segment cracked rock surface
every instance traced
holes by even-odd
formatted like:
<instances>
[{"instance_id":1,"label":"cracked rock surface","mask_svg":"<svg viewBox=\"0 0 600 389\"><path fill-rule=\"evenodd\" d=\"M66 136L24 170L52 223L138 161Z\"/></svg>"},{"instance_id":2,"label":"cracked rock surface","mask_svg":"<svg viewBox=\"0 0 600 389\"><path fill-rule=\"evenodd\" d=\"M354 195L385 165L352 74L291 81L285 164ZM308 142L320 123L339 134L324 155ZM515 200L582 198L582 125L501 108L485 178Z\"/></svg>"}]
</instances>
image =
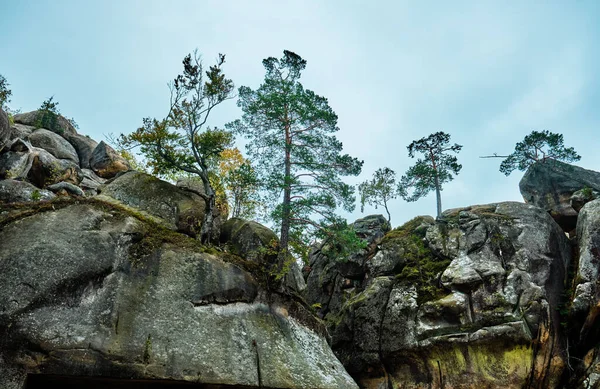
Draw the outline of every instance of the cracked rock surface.
<instances>
[{"instance_id":1,"label":"cracked rock surface","mask_svg":"<svg viewBox=\"0 0 600 389\"><path fill-rule=\"evenodd\" d=\"M323 329L302 304L289 298L267 292L254 275L244 268L244 259L238 258L234 261L220 252L204 248L196 241L110 204L89 200L36 205L41 207L37 213L19 207L0 214L0 371L0 388L23 389L27 374L54 374L78 376L175 380L227 386L286 388L357 388L329 347L323 335Z\"/></svg>"},{"instance_id":2,"label":"cracked rock surface","mask_svg":"<svg viewBox=\"0 0 600 389\"><path fill-rule=\"evenodd\" d=\"M565 364L562 354L559 309L572 249L563 231L544 210L528 204L507 202L450 210L436 221L428 217L419 217L389 232L353 262L363 263L362 272L341 265L315 250L311 258L312 271L308 276L309 303L316 303L332 335L332 348L361 387L441 388L520 387L557 387Z\"/></svg>"}]
</instances>

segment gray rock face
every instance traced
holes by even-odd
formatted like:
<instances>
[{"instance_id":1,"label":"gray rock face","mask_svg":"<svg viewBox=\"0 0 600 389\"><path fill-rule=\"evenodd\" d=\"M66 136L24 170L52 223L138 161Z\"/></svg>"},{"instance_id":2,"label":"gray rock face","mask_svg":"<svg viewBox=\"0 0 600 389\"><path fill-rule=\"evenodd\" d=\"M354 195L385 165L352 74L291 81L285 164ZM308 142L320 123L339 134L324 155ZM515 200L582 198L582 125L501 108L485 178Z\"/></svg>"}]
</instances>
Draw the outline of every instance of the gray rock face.
<instances>
[{"instance_id":1,"label":"gray rock face","mask_svg":"<svg viewBox=\"0 0 600 389\"><path fill-rule=\"evenodd\" d=\"M70 160L79 165L79 159L76 151L70 143L62 137L48 130L40 128L36 130L30 135L28 139L33 146L36 147L41 148L47 151L55 157L59 159L65 159Z\"/></svg>"},{"instance_id":2,"label":"gray rock face","mask_svg":"<svg viewBox=\"0 0 600 389\"><path fill-rule=\"evenodd\" d=\"M130 169L128 162L123 158L111 147L101 140L90 156L89 163L90 168L99 176L105 178L113 178L118 172L126 171Z\"/></svg>"},{"instance_id":3,"label":"gray rock face","mask_svg":"<svg viewBox=\"0 0 600 389\"><path fill-rule=\"evenodd\" d=\"M11 132L8 116L6 112L0 107L0 153L5 146L10 138Z\"/></svg>"},{"instance_id":4,"label":"gray rock face","mask_svg":"<svg viewBox=\"0 0 600 389\"><path fill-rule=\"evenodd\" d=\"M534 381L536 387L556 387L565 363L557 346L561 342L558 310L570 260L570 245L564 233L545 211L533 206L519 203L500 203L448 211L437 223L430 218L417 218L390 232L371 250L365 253L362 279L346 280L336 264L318 257L308 277L307 296L308 304L319 304L321 313L329 324L334 352L362 387L456 387L465 388L496 387L519 388Z\"/></svg>"},{"instance_id":5,"label":"gray rock face","mask_svg":"<svg viewBox=\"0 0 600 389\"><path fill-rule=\"evenodd\" d=\"M26 177L31 165L30 153L24 152L5 151L4 153L0 154L0 179L17 179Z\"/></svg>"},{"instance_id":6,"label":"gray rock face","mask_svg":"<svg viewBox=\"0 0 600 389\"><path fill-rule=\"evenodd\" d=\"M53 199L55 196L52 192L38 188L26 182L8 179L6 180L0 180L0 203L25 202L34 202Z\"/></svg>"},{"instance_id":7,"label":"gray rock face","mask_svg":"<svg viewBox=\"0 0 600 389\"><path fill-rule=\"evenodd\" d=\"M34 148L30 155L31 165L27 173L27 180L36 186L42 188L63 181L78 185L83 178L82 172L78 165L71 160L56 158L46 150L38 148Z\"/></svg>"},{"instance_id":8,"label":"gray rock face","mask_svg":"<svg viewBox=\"0 0 600 389\"><path fill-rule=\"evenodd\" d=\"M135 171L131 171L117 177L101 188L101 196L108 196L128 206L137 208L163 220L172 228L194 237L200 232L205 212L205 201L197 195L183 190L169 183L147 174Z\"/></svg>"},{"instance_id":9,"label":"gray rock face","mask_svg":"<svg viewBox=\"0 0 600 389\"><path fill-rule=\"evenodd\" d=\"M23 125L21 124L15 123L11 128L10 139L15 139L19 138L22 139L26 139L36 128L32 126Z\"/></svg>"},{"instance_id":10,"label":"gray rock face","mask_svg":"<svg viewBox=\"0 0 600 389\"><path fill-rule=\"evenodd\" d=\"M536 163L529 168L519 183L519 187L525 201L548 211L561 227L567 232L576 228L577 218L577 209L583 206L581 200L586 196L576 195L573 205L571 199L575 193L585 188L588 192L600 192L600 173L557 161L550 160L543 163Z\"/></svg>"},{"instance_id":11,"label":"gray rock face","mask_svg":"<svg viewBox=\"0 0 600 389\"><path fill-rule=\"evenodd\" d=\"M79 159L79 164L82 169L90 169L90 159L93 152L98 145L98 143L92 139L86 136L77 134L69 137L68 140L75 149Z\"/></svg>"},{"instance_id":12,"label":"gray rock face","mask_svg":"<svg viewBox=\"0 0 600 389\"><path fill-rule=\"evenodd\" d=\"M14 115L14 121L17 123L38 128L45 128L62 136L67 139L72 135L76 135L77 131L67 119L60 115L55 115L44 120L44 112L36 110L30 112Z\"/></svg>"},{"instance_id":13,"label":"gray rock face","mask_svg":"<svg viewBox=\"0 0 600 389\"><path fill-rule=\"evenodd\" d=\"M387 221L383 215L370 215L363 218L357 220L353 223L353 227L357 235L362 239L366 240L369 244L379 240L391 229L390 225Z\"/></svg>"},{"instance_id":14,"label":"gray rock face","mask_svg":"<svg viewBox=\"0 0 600 389\"><path fill-rule=\"evenodd\" d=\"M114 208L91 203L67 206L13 221L0 230L0 319L0 383L9 388L23 389L23 376L30 372L79 376L107 376L122 378L181 380L202 384L281 388L358 388L329 349L324 338L307 326L310 316L297 303L274 296L270 299L249 273L215 255L201 252L196 241L167 230L157 232L138 219ZM176 244L161 243L161 239L176 240Z\"/></svg>"},{"instance_id":15,"label":"gray rock face","mask_svg":"<svg viewBox=\"0 0 600 389\"><path fill-rule=\"evenodd\" d=\"M67 182L60 182L49 186L48 185L47 189L55 193L61 194L62 193L74 195L82 197L86 195L83 190L77 186Z\"/></svg>"},{"instance_id":16,"label":"gray rock face","mask_svg":"<svg viewBox=\"0 0 600 389\"><path fill-rule=\"evenodd\" d=\"M238 218L232 218L223 224L221 231L220 242L227 245L232 252L240 256L258 263L271 263L276 260L279 240L275 234L268 228L256 222Z\"/></svg>"}]
</instances>

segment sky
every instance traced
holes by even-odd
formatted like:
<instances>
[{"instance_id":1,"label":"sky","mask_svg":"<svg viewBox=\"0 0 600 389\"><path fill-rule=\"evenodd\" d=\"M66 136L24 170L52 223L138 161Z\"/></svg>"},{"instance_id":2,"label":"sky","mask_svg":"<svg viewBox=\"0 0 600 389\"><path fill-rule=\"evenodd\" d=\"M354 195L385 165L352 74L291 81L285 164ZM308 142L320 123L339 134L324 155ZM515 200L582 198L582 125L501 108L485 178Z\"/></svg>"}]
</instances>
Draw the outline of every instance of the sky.
<instances>
[{"instance_id":1,"label":"sky","mask_svg":"<svg viewBox=\"0 0 600 389\"><path fill-rule=\"evenodd\" d=\"M343 143L345 152L364 161L362 175L345 179L355 185L370 178L377 168L389 167L401 176L413 162L405 149L412 141L442 130L452 135L451 141L464 146L457 158L463 167L459 175L442 189L443 209L504 201L523 201L517 185L524 173L516 171L507 178L498 169L501 159L480 159L483 155L511 153L516 143L533 130L547 130L564 134L565 145L574 147L583 158L576 165L600 171L600 1L594 1L365 1L305 1L113 0L0 0L0 72L9 82L14 95L9 107L26 112L38 108L42 101L53 95L63 115L76 119L82 133L103 141L107 135L133 132L145 117L163 117L168 110L169 92L166 83L180 73L182 57L198 48L206 66L213 64L220 53L226 54L225 73L238 86L258 87L265 77L261 59L282 56L284 50L292 50L308 62L301 81L305 88L327 98L339 118L337 136ZM398 198L390 203L392 225L397 226L417 215L435 214L435 193L410 204ZM217 106L208 125L218 128L242 115L234 99ZM367 206L362 214L358 202L355 212L339 212L350 220L384 211Z\"/></svg>"}]
</instances>

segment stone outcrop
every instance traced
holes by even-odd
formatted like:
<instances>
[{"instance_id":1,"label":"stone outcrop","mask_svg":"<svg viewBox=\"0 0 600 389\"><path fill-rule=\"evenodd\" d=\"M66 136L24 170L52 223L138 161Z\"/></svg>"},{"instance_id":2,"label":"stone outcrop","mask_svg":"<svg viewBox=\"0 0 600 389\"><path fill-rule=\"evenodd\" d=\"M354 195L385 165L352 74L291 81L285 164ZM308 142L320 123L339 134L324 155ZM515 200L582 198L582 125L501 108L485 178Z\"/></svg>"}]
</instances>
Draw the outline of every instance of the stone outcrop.
<instances>
[{"instance_id":1,"label":"stone outcrop","mask_svg":"<svg viewBox=\"0 0 600 389\"><path fill-rule=\"evenodd\" d=\"M45 129L41 128L32 132L28 137L29 142L35 147L41 148L47 151L58 159L65 159L70 160L76 164L79 164L79 159L76 151L68 141L59 135Z\"/></svg>"},{"instance_id":2,"label":"stone outcrop","mask_svg":"<svg viewBox=\"0 0 600 389\"><path fill-rule=\"evenodd\" d=\"M221 227L220 242L227 245L228 249L232 252L249 260L259 263L272 263L276 260L279 241L278 237L268 228L256 222L238 218L231 218Z\"/></svg>"},{"instance_id":3,"label":"stone outcrop","mask_svg":"<svg viewBox=\"0 0 600 389\"><path fill-rule=\"evenodd\" d=\"M249 388L358 388L333 354L322 334L324 330L300 301L268 292L259 281L261 277L249 271L244 259L206 248L193 239L167 229L123 208L91 199L82 201L65 200L29 209L8 207L0 216L0 372L0 388L21 389L28 374L55 374L84 377L107 377L131 379L158 379Z\"/></svg>"},{"instance_id":4,"label":"stone outcrop","mask_svg":"<svg viewBox=\"0 0 600 389\"><path fill-rule=\"evenodd\" d=\"M525 201L535 205L549 212L559 225L568 232L576 228L578 211L587 202L599 197L600 193L600 173L558 161L554 160L549 160L543 163L539 162L531 165L519 183L519 187Z\"/></svg>"},{"instance_id":5,"label":"stone outcrop","mask_svg":"<svg viewBox=\"0 0 600 389\"><path fill-rule=\"evenodd\" d=\"M66 186L59 192L64 195L95 195L105 180L89 169L92 152L97 148L98 143L88 137L78 134L70 122L62 116L46 113L47 117L39 110L14 116L15 123L9 129L7 139L0 148L0 179L14 179L27 181L42 190L57 184ZM122 171L125 165L119 161L116 168L108 162L106 165L108 170L115 169ZM45 124L52 128L40 128L40 124ZM103 147L98 153L100 156L107 147ZM3 138L7 132L2 132ZM79 188L75 188L68 185L73 185Z\"/></svg>"},{"instance_id":6,"label":"stone outcrop","mask_svg":"<svg viewBox=\"0 0 600 389\"><path fill-rule=\"evenodd\" d=\"M519 203L501 203L447 211L438 222L429 217L417 218L375 240L375 246L362 254L362 274L321 254L317 249L313 254L307 289L307 302L315 305L328 324L332 337L333 350L360 385L366 388L391 387L413 388L540 387L558 387L565 364L564 341L561 335L560 297L564 290L571 256L570 245L563 232L546 212L533 206Z\"/></svg>"},{"instance_id":7,"label":"stone outcrop","mask_svg":"<svg viewBox=\"0 0 600 389\"><path fill-rule=\"evenodd\" d=\"M141 210L164 221L168 227L194 237L199 234L205 213L206 202L199 196L148 174L135 171L130 171L117 177L100 188L100 198L110 201L107 197L111 198L127 206Z\"/></svg>"},{"instance_id":8,"label":"stone outcrop","mask_svg":"<svg viewBox=\"0 0 600 389\"><path fill-rule=\"evenodd\" d=\"M70 136L68 140L76 151L77 155L79 159L80 167L83 169L90 169L90 159L93 152L98 145L96 141L84 135L77 134Z\"/></svg>"},{"instance_id":9,"label":"stone outcrop","mask_svg":"<svg viewBox=\"0 0 600 389\"><path fill-rule=\"evenodd\" d=\"M129 170L130 168L129 163L112 148L103 141L101 141L92 152L89 159L89 166L97 175L103 178L113 178L117 173Z\"/></svg>"},{"instance_id":10,"label":"stone outcrop","mask_svg":"<svg viewBox=\"0 0 600 389\"><path fill-rule=\"evenodd\" d=\"M0 180L0 203L4 202L8 203L33 202L55 199L55 195L51 191L40 189L27 182L8 179L4 180Z\"/></svg>"},{"instance_id":11,"label":"stone outcrop","mask_svg":"<svg viewBox=\"0 0 600 389\"><path fill-rule=\"evenodd\" d=\"M60 115L57 115L39 110L14 115L14 121L17 123L38 128L45 128L67 139L72 135L77 134L77 131L68 119Z\"/></svg>"}]
</instances>

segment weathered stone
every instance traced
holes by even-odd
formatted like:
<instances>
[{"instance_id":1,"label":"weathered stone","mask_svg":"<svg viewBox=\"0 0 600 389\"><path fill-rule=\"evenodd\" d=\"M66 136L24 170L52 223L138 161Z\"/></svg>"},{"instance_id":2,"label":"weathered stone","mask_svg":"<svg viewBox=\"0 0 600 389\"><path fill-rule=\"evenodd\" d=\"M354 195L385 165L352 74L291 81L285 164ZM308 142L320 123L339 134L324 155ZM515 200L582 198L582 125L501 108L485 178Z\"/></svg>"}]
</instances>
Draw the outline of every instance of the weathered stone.
<instances>
[{"instance_id":1,"label":"weathered stone","mask_svg":"<svg viewBox=\"0 0 600 389\"><path fill-rule=\"evenodd\" d=\"M24 125L33 126L37 128L44 128L60 135L67 139L72 135L76 135L77 131L69 121L69 120L60 115L56 115L52 113L49 113L38 110L14 115L14 119L15 123L24 124Z\"/></svg>"},{"instance_id":2,"label":"weathered stone","mask_svg":"<svg viewBox=\"0 0 600 389\"><path fill-rule=\"evenodd\" d=\"M11 126L11 127L10 139L15 139L19 138L22 139L26 139L36 128L32 126L29 126L21 124L16 123Z\"/></svg>"},{"instance_id":3,"label":"weathered stone","mask_svg":"<svg viewBox=\"0 0 600 389\"><path fill-rule=\"evenodd\" d=\"M82 181L79 185L87 194L94 195L98 194L100 188L107 180L96 175L92 170L88 169L82 169L83 177Z\"/></svg>"},{"instance_id":4,"label":"weathered stone","mask_svg":"<svg viewBox=\"0 0 600 389\"><path fill-rule=\"evenodd\" d=\"M301 295L306 289L306 283L303 277L302 271L301 271L300 267L297 262L293 262L288 272L284 277L284 282L287 289L295 292Z\"/></svg>"},{"instance_id":5,"label":"weathered stone","mask_svg":"<svg viewBox=\"0 0 600 389\"><path fill-rule=\"evenodd\" d=\"M221 229L220 242L227 245L230 251L249 260L259 263L273 263L277 257L278 238L270 229L256 222L238 218L232 218L223 224Z\"/></svg>"},{"instance_id":6,"label":"weathered stone","mask_svg":"<svg viewBox=\"0 0 600 389\"><path fill-rule=\"evenodd\" d=\"M91 155L89 161L89 165L92 170L101 177L106 178L113 178L117 173L129 170L130 168L129 163L112 148L103 141L101 141L94 150Z\"/></svg>"},{"instance_id":7,"label":"weathered stone","mask_svg":"<svg viewBox=\"0 0 600 389\"><path fill-rule=\"evenodd\" d=\"M29 153L33 151L33 146L28 141L23 139L19 138L15 139L10 143L8 147L10 151L18 152L22 152Z\"/></svg>"},{"instance_id":8,"label":"weathered stone","mask_svg":"<svg viewBox=\"0 0 600 389\"><path fill-rule=\"evenodd\" d=\"M567 232L576 228L577 212L571 205L571 199L574 193L585 188L600 192L600 173L554 160L550 160L543 163L539 162L531 165L519 183L519 187L525 201L548 211L561 227Z\"/></svg>"},{"instance_id":9,"label":"weathered stone","mask_svg":"<svg viewBox=\"0 0 600 389\"><path fill-rule=\"evenodd\" d=\"M600 322L600 290L598 286L600 275L600 198L587 203L580 211L577 226L577 232L579 259L575 277L575 291L571 307L572 322L582 325L575 344L577 348L575 352L583 353L591 349L597 338L597 329Z\"/></svg>"},{"instance_id":10,"label":"weathered stone","mask_svg":"<svg viewBox=\"0 0 600 389\"><path fill-rule=\"evenodd\" d=\"M78 134L69 136L68 141L73 147L76 151L81 169L90 169L90 159L93 152L98 145L98 143L89 137L83 135Z\"/></svg>"},{"instance_id":11,"label":"weathered stone","mask_svg":"<svg viewBox=\"0 0 600 389\"><path fill-rule=\"evenodd\" d=\"M17 179L26 177L31 165L30 154L25 152L18 152L8 151L0 154L0 179Z\"/></svg>"},{"instance_id":12,"label":"weathered stone","mask_svg":"<svg viewBox=\"0 0 600 389\"><path fill-rule=\"evenodd\" d=\"M76 151L70 143L61 136L46 129L41 128L36 130L30 135L28 139L33 146L36 147L41 148L47 151L55 157L59 159L65 159L70 160L79 165L79 159Z\"/></svg>"},{"instance_id":13,"label":"weathered stone","mask_svg":"<svg viewBox=\"0 0 600 389\"><path fill-rule=\"evenodd\" d=\"M26 182L8 179L6 180L0 180L0 202L10 203L15 202L35 202L43 200L52 200L55 196L52 192L38 188Z\"/></svg>"},{"instance_id":14,"label":"weathered stone","mask_svg":"<svg viewBox=\"0 0 600 389\"><path fill-rule=\"evenodd\" d=\"M55 193L63 192L63 191L69 194L83 197L85 194L83 190L77 186L67 182L58 182L60 183L53 184L48 186L47 189Z\"/></svg>"},{"instance_id":15,"label":"weathered stone","mask_svg":"<svg viewBox=\"0 0 600 389\"><path fill-rule=\"evenodd\" d=\"M43 188L49 185L63 181L78 185L83 178L81 170L77 164L71 160L62 159L58 159L44 149L34 148L29 158L31 159L31 166L27 174L27 180L39 188Z\"/></svg>"},{"instance_id":16,"label":"weathered stone","mask_svg":"<svg viewBox=\"0 0 600 389\"><path fill-rule=\"evenodd\" d=\"M3 150L7 143L10 138L11 132L8 116L6 112L0 107L0 152Z\"/></svg>"},{"instance_id":17,"label":"weathered stone","mask_svg":"<svg viewBox=\"0 0 600 389\"><path fill-rule=\"evenodd\" d=\"M369 244L379 240L391 229L390 225L383 215L370 215L363 218L356 220L352 225L358 237L368 242Z\"/></svg>"},{"instance_id":18,"label":"weathered stone","mask_svg":"<svg viewBox=\"0 0 600 389\"><path fill-rule=\"evenodd\" d=\"M333 337L333 349L359 384L364 387L494 387L520 388L533 381L536 387L554 388L558 385L565 362L562 355L559 309L570 258L570 245L564 233L546 212L534 206L520 203L500 203L450 210L435 222L417 218L387 234L376 247L363 254L368 258L364 278L345 289L345 282L332 259L321 256L311 263L306 297L309 304L319 303ZM469 385L463 386L465 376L470 376Z\"/></svg>"},{"instance_id":19,"label":"weathered stone","mask_svg":"<svg viewBox=\"0 0 600 389\"><path fill-rule=\"evenodd\" d=\"M193 237L200 232L205 213L205 203L203 199L192 193L183 190L169 183L147 174L135 171L130 171L116 178L100 188L101 195L110 197L128 206L139 209L164 220L170 227Z\"/></svg>"},{"instance_id":20,"label":"weathered stone","mask_svg":"<svg viewBox=\"0 0 600 389\"><path fill-rule=\"evenodd\" d=\"M324 338L305 324L310 322L308 314L301 311L296 302L275 297L260 297L259 287L250 274L214 255L195 250L196 241L167 230L159 231L117 209L99 205L81 204L36 214L6 225L0 232L0 321L0 373L0 383L11 382L11 389L24 389L19 378L29 373L56 374L71 376L97 376L132 379L159 379L189 381L200 384L280 388L358 388L329 349ZM165 244L161 234L172 234L180 237L177 244Z\"/></svg>"}]
</instances>

